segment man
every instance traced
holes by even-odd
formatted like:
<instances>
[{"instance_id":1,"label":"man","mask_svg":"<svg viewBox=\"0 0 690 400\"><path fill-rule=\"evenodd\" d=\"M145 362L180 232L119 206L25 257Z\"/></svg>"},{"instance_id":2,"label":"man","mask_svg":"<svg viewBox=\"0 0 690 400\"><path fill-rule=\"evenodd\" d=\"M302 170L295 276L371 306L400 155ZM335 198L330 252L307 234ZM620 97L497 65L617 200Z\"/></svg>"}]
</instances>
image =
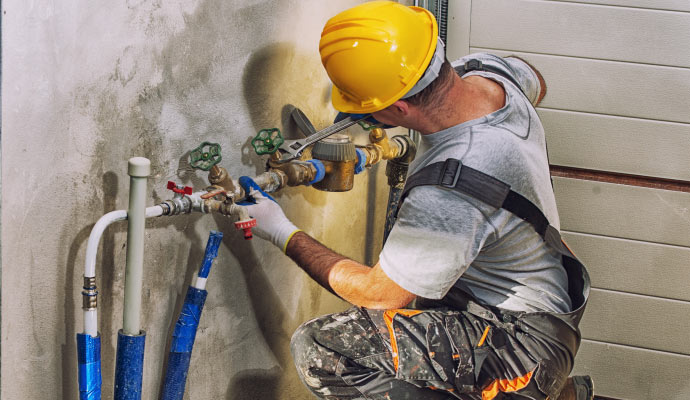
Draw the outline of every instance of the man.
<instances>
[{"instance_id":1,"label":"man","mask_svg":"<svg viewBox=\"0 0 690 400\"><path fill-rule=\"evenodd\" d=\"M422 152L412 164L399 215L376 265L370 268L331 251L293 225L278 206L247 177L240 181L256 202L248 211L258 220L257 235L272 241L320 284L356 306L346 311L305 322L295 333L291 345L299 375L307 387L318 397L330 399L566 399L589 400L593 397L590 377L567 378L580 340L578 326L590 288L585 269L560 241L558 216L550 181L543 129L533 106L542 100L547 88L540 74L520 59L478 54L465 57L452 65L445 59L435 20L427 10L376 0L345 11L330 19L323 30L320 46L322 61L334 85L332 104L341 112L371 114L380 122L414 129L422 133ZM402 310L415 299L416 307Z\"/></svg>"}]
</instances>

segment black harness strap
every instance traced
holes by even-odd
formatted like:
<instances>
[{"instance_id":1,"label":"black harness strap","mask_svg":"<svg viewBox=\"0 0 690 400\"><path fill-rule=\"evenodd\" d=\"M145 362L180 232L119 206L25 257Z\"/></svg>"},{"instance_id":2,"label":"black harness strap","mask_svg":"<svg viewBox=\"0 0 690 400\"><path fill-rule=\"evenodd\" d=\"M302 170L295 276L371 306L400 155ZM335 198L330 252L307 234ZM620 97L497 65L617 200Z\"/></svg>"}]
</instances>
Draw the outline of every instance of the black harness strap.
<instances>
[{"instance_id":1,"label":"black harness strap","mask_svg":"<svg viewBox=\"0 0 690 400\"><path fill-rule=\"evenodd\" d=\"M512 213L532 225L545 242L564 256L563 263L569 278L569 292L574 308L579 308L586 300L583 291L585 284L581 278L584 267L563 242L557 229L550 225L547 218L540 209L529 200L520 194L510 189L510 185L482 172L462 164L459 160L450 158L445 161L431 164L423 168L408 178L400 199L400 206L411 190L416 187L428 185L444 187L470 196L496 208L502 208Z\"/></svg>"},{"instance_id":2,"label":"black harness strap","mask_svg":"<svg viewBox=\"0 0 690 400\"><path fill-rule=\"evenodd\" d=\"M510 81L514 85L522 92L522 89L519 83L511 76L505 72L497 68L493 67L489 65L484 65L480 60L474 59L469 59L464 65L460 66L454 68L457 73L461 77L466 74L473 71L484 71L493 73L498 75Z\"/></svg>"}]
</instances>

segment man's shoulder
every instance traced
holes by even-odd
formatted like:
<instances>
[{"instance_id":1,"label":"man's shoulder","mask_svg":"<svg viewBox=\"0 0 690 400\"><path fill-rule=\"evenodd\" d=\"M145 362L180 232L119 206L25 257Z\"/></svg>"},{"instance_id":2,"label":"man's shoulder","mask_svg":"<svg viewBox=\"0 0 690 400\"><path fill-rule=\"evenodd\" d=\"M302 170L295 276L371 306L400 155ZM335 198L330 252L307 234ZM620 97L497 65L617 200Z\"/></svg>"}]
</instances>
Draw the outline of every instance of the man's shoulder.
<instances>
[{"instance_id":1,"label":"man's shoulder","mask_svg":"<svg viewBox=\"0 0 690 400\"><path fill-rule=\"evenodd\" d=\"M477 60L497 72L499 76L518 85L519 89L524 93L533 105L537 105L546 92L544 79L535 68L519 57L513 56L503 57L489 53L482 52L469 54L454 61L450 64L457 70L466 71L465 67L471 65L470 60ZM492 72L483 71L471 71L467 73L478 74L484 76L492 74Z\"/></svg>"}]
</instances>

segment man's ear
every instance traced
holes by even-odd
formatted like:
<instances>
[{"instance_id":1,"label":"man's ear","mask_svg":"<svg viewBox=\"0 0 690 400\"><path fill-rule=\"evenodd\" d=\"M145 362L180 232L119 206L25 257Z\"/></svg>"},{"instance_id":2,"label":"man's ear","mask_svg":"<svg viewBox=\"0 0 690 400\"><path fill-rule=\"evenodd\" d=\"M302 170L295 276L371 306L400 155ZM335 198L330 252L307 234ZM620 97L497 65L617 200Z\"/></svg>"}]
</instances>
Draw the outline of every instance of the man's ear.
<instances>
[{"instance_id":1,"label":"man's ear","mask_svg":"<svg viewBox=\"0 0 690 400\"><path fill-rule=\"evenodd\" d=\"M398 100L392 104L396 112L397 112L403 116L408 116L410 112L410 104L407 102L403 100Z\"/></svg>"}]
</instances>

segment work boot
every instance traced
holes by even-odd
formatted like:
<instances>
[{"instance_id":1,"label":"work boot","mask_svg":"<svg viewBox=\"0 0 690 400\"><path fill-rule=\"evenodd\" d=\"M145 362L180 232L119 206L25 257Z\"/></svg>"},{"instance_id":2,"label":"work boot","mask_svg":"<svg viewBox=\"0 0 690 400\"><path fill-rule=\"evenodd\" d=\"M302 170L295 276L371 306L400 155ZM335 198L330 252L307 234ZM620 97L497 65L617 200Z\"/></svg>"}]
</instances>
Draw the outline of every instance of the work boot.
<instances>
[{"instance_id":1,"label":"work boot","mask_svg":"<svg viewBox=\"0 0 690 400\"><path fill-rule=\"evenodd\" d=\"M574 376L568 378L557 400L593 400L593 384L590 376Z\"/></svg>"}]
</instances>

